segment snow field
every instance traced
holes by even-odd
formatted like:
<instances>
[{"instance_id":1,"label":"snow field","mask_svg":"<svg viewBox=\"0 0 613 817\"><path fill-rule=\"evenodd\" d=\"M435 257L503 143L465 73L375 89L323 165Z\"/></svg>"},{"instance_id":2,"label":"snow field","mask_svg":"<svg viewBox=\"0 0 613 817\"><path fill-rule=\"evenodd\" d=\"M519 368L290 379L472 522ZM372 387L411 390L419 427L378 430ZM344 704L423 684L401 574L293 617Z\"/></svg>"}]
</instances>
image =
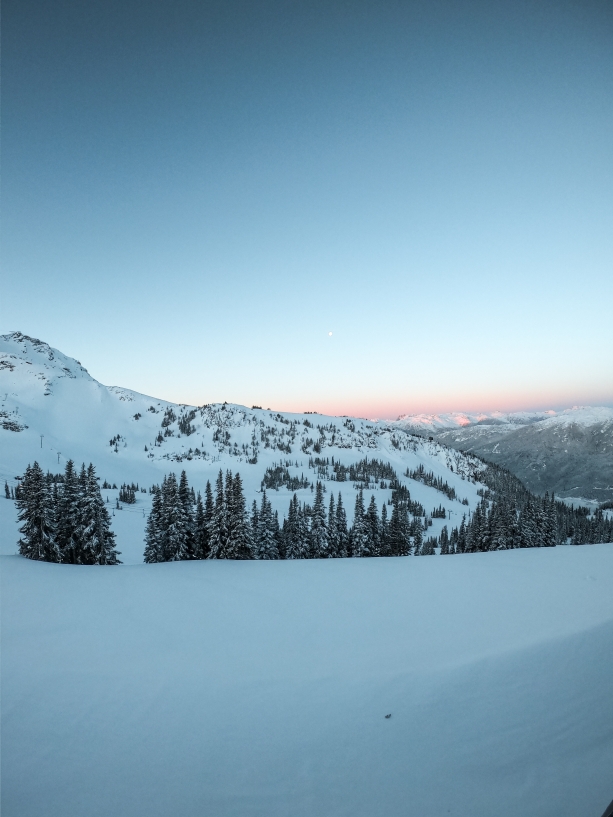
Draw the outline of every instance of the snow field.
<instances>
[{"instance_id":1,"label":"snow field","mask_svg":"<svg viewBox=\"0 0 613 817\"><path fill-rule=\"evenodd\" d=\"M279 562L192 562L100 568L36 563L17 557L2 557L3 729L3 815L7 817L154 817L172 814L229 817L321 817L480 815L551 817L599 816L610 800L613 762L613 545L506 551L431 559L401 558Z\"/></svg>"}]
</instances>

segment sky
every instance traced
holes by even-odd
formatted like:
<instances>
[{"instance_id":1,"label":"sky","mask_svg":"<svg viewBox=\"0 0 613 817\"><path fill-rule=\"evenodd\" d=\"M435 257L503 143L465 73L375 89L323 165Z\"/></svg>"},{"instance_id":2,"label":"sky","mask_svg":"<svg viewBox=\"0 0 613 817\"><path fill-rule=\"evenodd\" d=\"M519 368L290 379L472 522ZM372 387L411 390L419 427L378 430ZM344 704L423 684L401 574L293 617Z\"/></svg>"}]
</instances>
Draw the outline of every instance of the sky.
<instances>
[{"instance_id":1,"label":"sky","mask_svg":"<svg viewBox=\"0 0 613 817\"><path fill-rule=\"evenodd\" d=\"M98 381L193 405L221 401L291 410L390 418L409 412L534 409L613 403L613 6L610 2L407 0L403 2L234 2L107 0L4 0L2 19L2 285L0 291L0 333L21 330L80 360Z\"/></svg>"}]
</instances>

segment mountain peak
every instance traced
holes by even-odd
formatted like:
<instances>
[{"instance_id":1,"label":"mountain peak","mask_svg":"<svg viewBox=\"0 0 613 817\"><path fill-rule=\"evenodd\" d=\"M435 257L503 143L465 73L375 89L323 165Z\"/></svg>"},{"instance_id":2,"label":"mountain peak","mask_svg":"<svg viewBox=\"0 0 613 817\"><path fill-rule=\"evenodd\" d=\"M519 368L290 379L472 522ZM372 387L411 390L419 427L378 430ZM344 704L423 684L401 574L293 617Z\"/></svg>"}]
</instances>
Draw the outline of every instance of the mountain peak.
<instances>
[{"instance_id":1,"label":"mountain peak","mask_svg":"<svg viewBox=\"0 0 613 817\"><path fill-rule=\"evenodd\" d=\"M25 364L49 371L57 370L57 375L73 377L91 377L87 371L78 360L69 357L45 342L27 335L19 331L14 331L0 336L0 364L3 368L14 369L17 364Z\"/></svg>"}]
</instances>

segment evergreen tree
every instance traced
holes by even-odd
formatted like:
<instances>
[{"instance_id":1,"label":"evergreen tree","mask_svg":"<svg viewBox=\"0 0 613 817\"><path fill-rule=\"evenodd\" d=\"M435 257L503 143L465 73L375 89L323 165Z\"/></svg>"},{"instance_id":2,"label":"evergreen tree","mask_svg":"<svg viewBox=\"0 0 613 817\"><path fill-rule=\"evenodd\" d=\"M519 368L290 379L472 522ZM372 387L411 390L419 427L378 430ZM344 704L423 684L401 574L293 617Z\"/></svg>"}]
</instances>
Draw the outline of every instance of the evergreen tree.
<instances>
[{"instance_id":1,"label":"evergreen tree","mask_svg":"<svg viewBox=\"0 0 613 817\"><path fill-rule=\"evenodd\" d=\"M179 487L174 473L170 473L167 478L165 486L166 490L163 496L163 537L162 535L164 561L176 561L188 559L188 547L189 524L179 492Z\"/></svg>"},{"instance_id":2,"label":"evergreen tree","mask_svg":"<svg viewBox=\"0 0 613 817\"><path fill-rule=\"evenodd\" d=\"M18 520L23 523L19 531L24 535L19 541L19 550L21 555L31 559L52 562L61 562L61 552L55 540L54 511L49 490L43 472L38 463L34 462L33 466L27 466L20 488L19 497L16 502L19 513Z\"/></svg>"},{"instance_id":3,"label":"evergreen tree","mask_svg":"<svg viewBox=\"0 0 613 817\"><path fill-rule=\"evenodd\" d=\"M197 559L206 559L209 551L209 536L205 508L200 492L198 492L196 502L194 518L194 557Z\"/></svg>"},{"instance_id":4,"label":"evergreen tree","mask_svg":"<svg viewBox=\"0 0 613 817\"><path fill-rule=\"evenodd\" d=\"M436 537L431 536L425 541L423 543L419 552L419 554L424 556L429 555L436 555L436 549L437 541Z\"/></svg>"},{"instance_id":5,"label":"evergreen tree","mask_svg":"<svg viewBox=\"0 0 613 817\"><path fill-rule=\"evenodd\" d=\"M278 547L275 532L274 517L271 504L267 497L265 489L262 493L260 509L257 514L256 543L256 558L266 560L279 558Z\"/></svg>"},{"instance_id":6,"label":"evergreen tree","mask_svg":"<svg viewBox=\"0 0 613 817\"><path fill-rule=\"evenodd\" d=\"M365 515L363 496L363 491L360 489L357 494L356 499L353 524L351 530L351 544L353 557L363 557L372 556L372 544L370 539L368 526Z\"/></svg>"},{"instance_id":7,"label":"evergreen tree","mask_svg":"<svg viewBox=\"0 0 613 817\"><path fill-rule=\"evenodd\" d=\"M164 561L163 534L163 515L162 490L154 485L152 496L152 508L147 521L145 541L145 548L144 559L145 563L155 563Z\"/></svg>"},{"instance_id":8,"label":"evergreen tree","mask_svg":"<svg viewBox=\"0 0 613 817\"><path fill-rule=\"evenodd\" d=\"M79 536L81 499L80 494L80 483L73 462L70 458L65 465L64 478L62 490L58 495L56 506L56 540L60 549L62 562L74 564L82 563L81 554L81 548Z\"/></svg>"},{"instance_id":9,"label":"evergreen tree","mask_svg":"<svg viewBox=\"0 0 613 817\"><path fill-rule=\"evenodd\" d=\"M195 503L193 492L189 487L186 473L184 469L181 474L178 488L180 500L184 511L186 528L186 558L191 559L196 558L196 550L195 511L194 507Z\"/></svg>"},{"instance_id":10,"label":"evergreen tree","mask_svg":"<svg viewBox=\"0 0 613 817\"><path fill-rule=\"evenodd\" d=\"M339 491L336 509L336 529L337 551L337 555L342 558L346 557L350 555L350 547L346 513L343 505L341 492Z\"/></svg>"},{"instance_id":11,"label":"evergreen tree","mask_svg":"<svg viewBox=\"0 0 613 817\"><path fill-rule=\"evenodd\" d=\"M372 495L366 514L366 524L370 541L371 555L375 556L380 554L380 524L375 497Z\"/></svg>"},{"instance_id":12,"label":"evergreen tree","mask_svg":"<svg viewBox=\"0 0 613 817\"><path fill-rule=\"evenodd\" d=\"M210 550L208 558L213 559L223 558L226 551L228 536L228 525L226 500L224 490L223 474L220 468L216 483L216 494L212 517L209 526L209 542Z\"/></svg>"},{"instance_id":13,"label":"evergreen tree","mask_svg":"<svg viewBox=\"0 0 613 817\"><path fill-rule=\"evenodd\" d=\"M450 546L448 531L446 524L442 529L439 540L440 544L440 555L448 555L450 552Z\"/></svg>"},{"instance_id":14,"label":"evergreen tree","mask_svg":"<svg viewBox=\"0 0 613 817\"><path fill-rule=\"evenodd\" d=\"M543 546L548 547L552 547L556 546L557 522L555 504L555 500L553 492L550 499L546 493L543 503L544 521L543 542Z\"/></svg>"},{"instance_id":15,"label":"evergreen tree","mask_svg":"<svg viewBox=\"0 0 613 817\"><path fill-rule=\"evenodd\" d=\"M382 506L380 528L379 553L380 556L390 556L391 554L389 528L387 513L387 509L385 501Z\"/></svg>"},{"instance_id":16,"label":"evergreen tree","mask_svg":"<svg viewBox=\"0 0 613 817\"><path fill-rule=\"evenodd\" d=\"M456 553L462 553L466 552L466 518L464 514L461 522L457 538Z\"/></svg>"},{"instance_id":17,"label":"evergreen tree","mask_svg":"<svg viewBox=\"0 0 613 817\"><path fill-rule=\"evenodd\" d=\"M101 494L94 467L91 462L86 472L85 489L82 497L79 539L79 559L81 564L98 565L114 565L120 563L118 559L119 552L115 548L115 535L110 529L110 518Z\"/></svg>"},{"instance_id":18,"label":"evergreen tree","mask_svg":"<svg viewBox=\"0 0 613 817\"><path fill-rule=\"evenodd\" d=\"M252 533L246 511L241 479L238 471L234 477L229 470L226 480L226 497L228 512L228 538L224 558L233 559L253 559L252 551L253 545Z\"/></svg>"},{"instance_id":19,"label":"evergreen tree","mask_svg":"<svg viewBox=\"0 0 613 817\"><path fill-rule=\"evenodd\" d=\"M336 523L336 508L334 494L331 492L328 513L328 538L329 548L331 556L335 557L339 557L339 547Z\"/></svg>"},{"instance_id":20,"label":"evergreen tree","mask_svg":"<svg viewBox=\"0 0 613 817\"><path fill-rule=\"evenodd\" d=\"M407 504L398 491L394 491L392 498L392 512L389 527L390 550L392 556L402 556L409 555L411 551L411 546L409 536L409 528Z\"/></svg>"},{"instance_id":21,"label":"evergreen tree","mask_svg":"<svg viewBox=\"0 0 613 817\"><path fill-rule=\"evenodd\" d=\"M215 504L214 502L212 488L209 480L207 480L205 491L204 509L205 523L205 535L207 548L206 553L202 558L209 558L210 550L210 531L213 519Z\"/></svg>"},{"instance_id":22,"label":"evergreen tree","mask_svg":"<svg viewBox=\"0 0 613 817\"><path fill-rule=\"evenodd\" d=\"M9 482L5 481L5 498L10 499L11 499L11 494L8 483Z\"/></svg>"},{"instance_id":23,"label":"evergreen tree","mask_svg":"<svg viewBox=\"0 0 613 817\"><path fill-rule=\"evenodd\" d=\"M520 513L519 525L520 527L520 547L527 548L538 546L538 537L537 518L535 512L534 504L530 498Z\"/></svg>"},{"instance_id":24,"label":"evergreen tree","mask_svg":"<svg viewBox=\"0 0 613 817\"><path fill-rule=\"evenodd\" d=\"M422 555L423 537L423 529L421 523L420 518L416 516L411 527L413 542L413 555Z\"/></svg>"},{"instance_id":25,"label":"evergreen tree","mask_svg":"<svg viewBox=\"0 0 613 817\"><path fill-rule=\"evenodd\" d=\"M308 531L303 511L298 500L296 492L293 497L290 503L287 520L285 549L287 559L303 559L308 558L309 554Z\"/></svg>"},{"instance_id":26,"label":"evergreen tree","mask_svg":"<svg viewBox=\"0 0 613 817\"><path fill-rule=\"evenodd\" d=\"M318 481L316 487L315 501L313 507L311 521L311 551L313 558L331 558L334 554L330 547L322 483Z\"/></svg>"}]
</instances>

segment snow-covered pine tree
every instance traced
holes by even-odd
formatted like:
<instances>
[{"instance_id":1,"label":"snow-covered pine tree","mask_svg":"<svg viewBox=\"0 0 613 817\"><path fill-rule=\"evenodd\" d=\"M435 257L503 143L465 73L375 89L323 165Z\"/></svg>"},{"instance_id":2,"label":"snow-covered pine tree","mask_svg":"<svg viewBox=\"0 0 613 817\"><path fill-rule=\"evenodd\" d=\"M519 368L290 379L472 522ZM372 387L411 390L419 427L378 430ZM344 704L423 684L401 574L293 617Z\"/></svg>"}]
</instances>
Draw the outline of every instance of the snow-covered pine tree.
<instances>
[{"instance_id":1,"label":"snow-covered pine tree","mask_svg":"<svg viewBox=\"0 0 613 817\"><path fill-rule=\"evenodd\" d=\"M79 537L79 558L81 564L98 565L115 565L121 563L118 559L119 552L115 548L115 535L110 529L110 518L101 494L94 467L91 462L86 472L85 489L82 498Z\"/></svg>"},{"instance_id":2,"label":"snow-covered pine tree","mask_svg":"<svg viewBox=\"0 0 613 817\"><path fill-rule=\"evenodd\" d=\"M274 517L271 504L267 497L266 491L263 489L260 508L257 514L257 527L255 533L255 558L265 560L278 559L279 555L277 543L275 536L274 523Z\"/></svg>"},{"instance_id":3,"label":"snow-covered pine tree","mask_svg":"<svg viewBox=\"0 0 613 817\"><path fill-rule=\"evenodd\" d=\"M157 485L152 490L152 508L147 521L146 530L144 559L145 563L155 563L164 561L163 544L163 508L162 491Z\"/></svg>"},{"instance_id":4,"label":"snow-covered pine tree","mask_svg":"<svg viewBox=\"0 0 613 817\"><path fill-rule=\"evenodd\" d=\"M554 495L553 492L550 499L547 492L543 501L544 521L543 546L548 547L552 547L556 546L557 532L557 520Z\"/></svg>"},{"instance_id":5,"label":"snow-covered pine tree","mask_svg":"<svg viewBox=\"0 0 613 817\"><path fill-rule=\"evenodd\" d=\"M329 545L331 556L336 557L339 555L338 538L336 524L336 507L334 495L331 491L328 513L328 533Z\"/></svg>"},{"instance_id":6,"label":"snow-covered pine tree","mask_svg":"<svg viewBox=\"0 0 613 817\"><path fill-rule=\"evenodd\" d=\"M273 523L274 533L278 549L279 559L284 560L286 559L285 538L283 529L286 521L284 516L282 524L279 521L279 513L275 509L274 514Z\"/></svg>"},{"instance_id":7,"label":"snow-covered pine tree","mask_svg":"<svg viewBox=\"0 0 613 817\"><path fill-rule=\"evenodd\" d=\"M203 556L203 558L207 558L210 551L210 527L212 523L214 512L214 503L211 485L209 480L207 480L205 490L204 509L206 533L207 549L207 555Z\"/></svg>"},{"instance_id":8,"label":"snow-covered pine tree","mask_svg":"<svg viewBox=\"0 0 613 817\"><path fill-rule=\"evenodd\" d=\"M65 465L64 478L61 492L59 492L56 507L56 540L61 553L61 560L65 563L78 564L80 547L79 536L79 516L81 503L79 487L79 479L75 469L73 460L69 459Z\"/></svg>"},{"instance_id":9,"label":"snow-covered pine tree","mask_svg":"<svg viewBox=\"0 0 613 817\"><path fill-rule=\"evenodd\" d=\"M164 561L176 561L188 559L188 522L180 495L175 473L169 473L166 482L166 492L163 498L163 551Z\"/></svg>"},{"instance_id":10,"label":"snow-covered pine tree","mask_svg":"<svg viewBox=\"0 0 613 817\"><path fill-rule=\"evenodd\" d=\"M192 491L189 487L186 472L184 469L180 476L178 492L183 507L186 523L186 558L191 559L196 558L196 546L194 497Z\"/></svg>"},{"instance_id":11,"label":"snow-covered pine tree","mask_svg":"<svg viewBox=\"0 0 613 817\"><path fill-rule=\"evenodd\" d=\"M256 500L254 498L252 505L250 520L252 530L254 539L254 547L257 547L257 542L259 519L259 514Z\"/></svg>"},{"instance_id":12,"label":"snow-covered pine tree","mask_svg":"<svg viewBox=\"0 0 613 817\"><path fill-rule=\"evenodd\" d=\"M208 552L208 532L206 522L204 503L200 492L198 492L196 500L194 518L194 559L206 559Z\"/></svg>"},{"instance_id":13,"label":"snow-covered pine tree","mask_svg":"<svg viewBox=\"0 0 613 817\"><path fill-rule=\"evenodd\" d=\"M392 498L392 511L389 528L390 548L390 555L395 556L402 556L409 555L411 551L411 546L409 536L409 531L408 512L406 502L400 497L399 493L395 491Z\"/></svg>"},{"instance_id":14,"label":"snow-covered pine tree","mask_svg":"<svg viewBox=\"0 0 613 817\"><path fill-rule=\"evenodd\" d=\"M286 559L306 559L311 558L310 541L310 533L309 510L308 506L300 504L295 493L292 500L292 509L291 513L292 519L289 530L290 539L286 541Z\"/></svg>"},{"instance_id":15,"label":"snow-covered pine tree","mask_svg":"<svg viewBox=\"0 0 613 817\"><path fill-rule=\"evenodd\" d=\"M387 516L387 509L385 501L382 506L380 528L379 553L380 556L387 556L391 555L390 547L389 526Z\"/></svg>"},{"instance_id":16,"label":"snow-covered pine tree","mask_svg":"<svg viewBox=\"0 0 613 817\"><path fill-rule=\"evenodd\" d=\"M354 557L365 557L372 556L372 545L366 520L365 513L363 495L361 488L357 493L356 498L353 524L350 532L352 555Z\"/></svg>"},{"instance_id":17,"label":"snow-covered pine tree","mask_svg":"<svg viewBox=\"0 0 613 817\"><path fill-rule=\"evenodd\" d=\"M298 518L299 539L301 550L303 554L302 558L312 558L312 555L310 545L310 506L306 503L299 505Z\"/></svg>"},{"instance_id":18,"label":"snow-covered pine tree","mask_svg":"<svg viewBox=\"0 0 613 817\"><path fill-rule=\"evenodd\" d=\"M336 547L337 557L344 558L350 555L350 543L348 530L346 513L343 505L341 492L339 490L337 502L335 522L337 546Z\"/></svg>"},{"instance_id":19,"label":"snow-covered pine tree","mask_svg":"<svg viewBox=\"0 0 613 817\"><path fill-rule=\"evenodd\" d=\"M520 536L520 547L527 548L538 546L538 535L537 522L534 505L531 498L528 499L520 514L519 520Z\"/></svg>"},{"instance_id":20,"label":"snow-covered pine tree","mask_svg":"<svg viewBox=\"0 0 613 817\"><path fill-rule=\"evenodd\" d=\"M9 486L7 481L5 481L5 498L10 499L11 499L11 494Z\"/></svg>"},{"instance_id":21,"label":"snow-covered pine tree","mask_svg":"<svg viewBox=\"0 0 613 817\"><path fill-rule=\"evenodd\" d=\"M319 480L316 485L316 491L311 520L311 553L313 558L329 558L335 555L332 551L330 545L323 492L323 488L322 484Z\"/></svg>"},{"instance_id":22,"label":"snow-covered pine tree","mask_svg":"<svg viewBox=\"0 0 613 817\"><path fill-rule=\"evenodd\" d=\"M423 537L423 530L420 519L419 517L415 517L410 527L412 538L413 555L422 555Z\"/></svg>"},{"instance_id":23,"label":"snow-covered pine tree","mask_svg":"<svg viewBox=\"0 0 613 817\"><path fill-rule=\"evenodd\" d=\"M226 499L224 489L223 473L220 469L216 482L216 491L215 502L211 519L209 525L209 541L210 551L208 557L210 559L224 558L228 536L228 527Z\"/></svg>"},{"instance_id":24,"label":"snow-covered pine tree","mask_svg":"<svg viewBox=\"0 0 613 817\"><path fill-rule=\"evenodd\" d=\"M283 531L286 559L297 559L295 546L297 541L297 530L298 526L297 521L298 502L296 493L294 493L289 505L287 517L284 522ZM254 510L257 515L257 508L254 500Z\"/></svg>"},{"instance_id":25,"label":"snow-covered pine tree","mask_svg":"<svg viewBox=\"0 0 613 817\"><path fill-rule=\"evenodd\" d=\"M372 495L366 514L365 519L371 545L371 555L374 556L380 555L380 524L375 497Z\"/></svg>"},{"instance_id":26,"label":"snow-covered pine tree","mask_svg":"<svg viewBox=\"0 0 613 817\"><path fill-rule=\"evenodd\" d=\"M15 501L19 511L18 520L23 523L19 530L23 535L19 542L19 551L21 555L34 560L53 562L61 562L61 552L55 540L55 511L48 485L42 470L35 460L33 466L27 466L19 491L19 498Z\"/></svg>"},{"instance_id":27,"label":"snow-covered pine tree","mask_svg":"<svg viewBox=\"0 0 613 817\"><path fill-rule=\"evenodd\" d=\"M299 517L300 509L297 494L294 493L289 505L288 514L286 520L284 535L285 537L285 551L286 559L299 559L306 558L306 554L303 551L302 544L300 538L300 530Z\"/></svg>"},{"instance_id":28,"label":"snow-covered pine tree","mask_svg":"<svg viewBox=\"0 0 613 817\"><path fill-rule=\"evenodd\" d=\"M492 505L488 516L487 535L488 549L495 550L506 549L506 533L504 519L504 509L502 503L494 501Z\"/></svg>"},{"instance_id":29,"label":"snow-covered pine tree","mask_svg":"<svg viewBox=\"0 0 613 817\"><path fill-rule=\"evenodd\" d=\"M458 533L456 548L456 553L462 553L466 552L466 518L464 514L463 516Z\"/></svg>"},{"instance_id":30,"label":"snow-covered pine tree","mask_svg":"<svg viewBox=\"0 0 613 817\"><path fill-rule=\"evenodd\" d=\"M223 558L244 560L253 558L253 538L246 510L241 478L238 472L232 478L232 473L228 470L226 482L226 498L228 510L228 535L226 552Z\"/></svg>"},{"instance_id":31,"label":"snow-covered pine tree","mask_svg":"<svg viewBox=\"0 0 613 817\"><path fill-rule=\"evenodd\" d=\"M469 523L466 528L466 539L465 552L468 553L478 552L479 548L482 524L482 509L481 504L479 504L472 515Z\"/></svg>"},{"instance_id":32,"label":"snow-covered pine tree","mask_svg":"<svg viewBox=\"0 0 613 817\"><path fill-rule=\"evenodd\" d=\"M450 553L449 544L449 538L448 529L446 525L443 527L439 538L440 552L441 555L447 555Z\"/></svg>"}]
</instances>

